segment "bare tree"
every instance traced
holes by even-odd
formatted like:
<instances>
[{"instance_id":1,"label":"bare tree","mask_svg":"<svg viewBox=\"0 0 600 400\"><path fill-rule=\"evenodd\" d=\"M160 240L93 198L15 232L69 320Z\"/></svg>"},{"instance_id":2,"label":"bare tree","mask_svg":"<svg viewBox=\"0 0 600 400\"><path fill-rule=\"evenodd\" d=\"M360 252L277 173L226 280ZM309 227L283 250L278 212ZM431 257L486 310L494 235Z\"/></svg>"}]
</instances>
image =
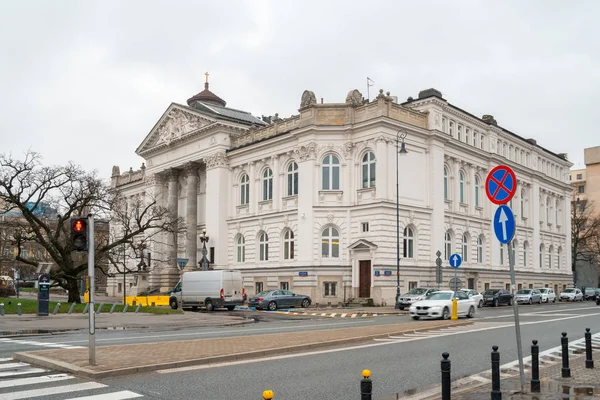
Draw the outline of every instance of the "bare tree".
<instances>
[{"instance_id":1,"label":"bare tree","mask_svg":"<svg viewBox=\"0 0 600 400\"><path fill-rule=\"evenodd\" d=\"M572 201L571 220L572 252L572 268L574 284L577 284L577 262L591 262L598 258L600 247L600 214L594 211L593 203L588 200L582 200Z\"/></svg>"},{"instance_id":2,"label":"bare tree","mask_svg":"<svg viewBox=\"0 0 600 400\"><path fill-rule=\"evenodd\" d=\"M70 238L70 218L93 214L99 228L95 236L95 269L107 275L111 266L119 272L123 265L117 255L123 246L129 249L129 257L137 257L141 249L164 233L176 234L182 230L181 220L172 214L164 207L159 206L153 197L126 203L122 196L94 173L90 173L71 163L65 166L42 166L40 154L28 151L21 161L9 155L0 155L0 212L17 211L27 223L16 237L18 250L23 243L34 242L42 246L57 267L51 270L50 277L60 286L69 291L69 302L80 302L80 294L77 282L78 276L88 268L86 254L74 252ZM39 262L23 256L19 250L15 260L37 267ZM119 236L110 232L109 223L121 227Z\"/></svg>"}]
</instances>

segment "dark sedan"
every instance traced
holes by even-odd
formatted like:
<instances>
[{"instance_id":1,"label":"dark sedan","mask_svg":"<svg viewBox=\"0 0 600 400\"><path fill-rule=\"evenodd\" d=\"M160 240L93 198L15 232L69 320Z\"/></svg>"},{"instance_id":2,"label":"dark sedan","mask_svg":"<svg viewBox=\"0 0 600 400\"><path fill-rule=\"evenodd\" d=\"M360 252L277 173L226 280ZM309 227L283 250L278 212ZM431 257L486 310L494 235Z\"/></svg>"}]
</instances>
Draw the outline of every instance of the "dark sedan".
<instances>
[{"instance_id":1,"label":"dark sedan","mask_svg":"<svg viewBox=\"0 0 600 400\"><path fill-rule=\"evenodd\" d=\"M251 307L255 307L258 309L267 309L272 311L278 308L297 307L301 307L305 308L309 307L311 303L311 299L309 296L297 294L287 290L273 290L269 291L264 291L259 293L250 299L248 305Z\"/></svg>"},{"instance_id":2,"label":"dark sedan","mask_svg":"<svg viewBox=\"0 0 600 400\"><path fill-rule=\"evenodd\" d=\"M503 304L512 305L513 299L512 294L506 290L500 289L493 289L495 290L488 289L483 293L483 297L484 305L492 305L496 307Z\"/></svg>"}]
</instances>

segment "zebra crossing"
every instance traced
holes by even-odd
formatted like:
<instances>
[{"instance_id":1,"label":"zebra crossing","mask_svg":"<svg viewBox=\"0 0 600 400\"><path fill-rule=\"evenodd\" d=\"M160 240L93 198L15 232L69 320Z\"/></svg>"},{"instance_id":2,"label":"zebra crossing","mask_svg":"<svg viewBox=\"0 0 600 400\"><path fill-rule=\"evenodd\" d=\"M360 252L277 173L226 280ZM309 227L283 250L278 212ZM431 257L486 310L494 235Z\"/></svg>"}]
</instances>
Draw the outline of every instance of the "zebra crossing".
<instances>
[{"instance_id":1,"label":"zebra crossing","mask_svg":"<svg viewBox=\"0 0 600 400\"><path fill-rule=\"evenodd\" d=\"M5 338L0 338L0 344L23 345L35 346L51 348L58 348L71 349L84 348L81 346L76 346L56 343L36 341L19 339ZM0 362L4 361L6 359L0 359Z\"/></svg>"},{"instance_id":2,"label":"zebra crossing","mask_svg":"<svg viewBox=\"0 0 600 400\"><path fill-rule=\"evenodd\" d=\"M40 399L49 400L53 399L70 400L124 400L143 397L143 395L127 390L115 390L104 384L78 378L70 374L57 372L34 367L29 364L15 361L11 358L0 358L0 400Z\"/></svg>"}]
</instances>

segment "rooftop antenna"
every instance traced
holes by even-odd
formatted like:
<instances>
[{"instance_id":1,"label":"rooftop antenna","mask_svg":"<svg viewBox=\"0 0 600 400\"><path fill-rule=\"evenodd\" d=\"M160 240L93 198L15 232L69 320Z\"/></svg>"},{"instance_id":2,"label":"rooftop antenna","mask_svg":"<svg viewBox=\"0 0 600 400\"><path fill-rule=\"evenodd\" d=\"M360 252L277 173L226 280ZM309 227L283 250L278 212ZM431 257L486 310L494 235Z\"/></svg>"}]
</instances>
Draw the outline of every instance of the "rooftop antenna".
<instances>
[{"instance_id":1,"label":"rooftop antenna","mask_svg":"<svg viewBox=\"0 0 600 400\"><path fill-rule=\"evenodd\" d=\"M367 78L367 92L368 102L370 102L370 87L373 86L375 82L368 77Z\"/></svg>"}]
</instances>

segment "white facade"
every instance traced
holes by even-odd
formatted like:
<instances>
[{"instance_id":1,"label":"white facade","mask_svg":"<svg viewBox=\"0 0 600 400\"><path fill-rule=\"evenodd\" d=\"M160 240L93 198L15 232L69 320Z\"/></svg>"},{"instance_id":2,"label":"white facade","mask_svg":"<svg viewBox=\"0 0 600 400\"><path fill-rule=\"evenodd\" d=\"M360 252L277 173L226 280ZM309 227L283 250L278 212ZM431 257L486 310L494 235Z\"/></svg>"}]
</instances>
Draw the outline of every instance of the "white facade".
<instances>
[{"instance_id":1,"label":"white facade","mask_svg":"<svg viewBox=\"0 0 600 400\"><path fill-rule=\"evenodd\" d=\"M477 288L504 288L510 281L506 246L503 254L490 222L496 207L486 199L484 184L487 173L498 164L511 165L518 179L518 190L512 204L518 226L515 238L517 283L525 287L546 285L559 288L572 283L570 261L569 163L564 156L551 153L537 145L497 126L492 118L480 119L451 105L436 90L422 91L419 98L400 105L382 93L372 103L363 102L361 93L351 90L344 104L317 104L313 92L304 92L299 115L283 120L275 118L269 124L210 105L210 101L190 103L189 107L172 104L136 151L146 160L146 169L123 174L113 173L113 185L127 196L155 197L186 220L187 233L177 238L165 237L150 250L165 255L164 262L154 262L146 285L167 290L177 279L174 257L189 258L188 269L202 259L198 233L206 227L212 267L241 269L247 294L280 287L312 296L314 304L339 303L355 297L371 297L376 304L393 304L396 291L396 161L399 165L400 250L400 288L402 293L415 286L435 286L435 251L463 254L464 261L458 272L466 286ZM397 131L406 132L407 154L396 159ZM443 288L452 275L445 261ZM113 286L113 294L118 295L116 277Z\"/></svg>"}]
</instances>

